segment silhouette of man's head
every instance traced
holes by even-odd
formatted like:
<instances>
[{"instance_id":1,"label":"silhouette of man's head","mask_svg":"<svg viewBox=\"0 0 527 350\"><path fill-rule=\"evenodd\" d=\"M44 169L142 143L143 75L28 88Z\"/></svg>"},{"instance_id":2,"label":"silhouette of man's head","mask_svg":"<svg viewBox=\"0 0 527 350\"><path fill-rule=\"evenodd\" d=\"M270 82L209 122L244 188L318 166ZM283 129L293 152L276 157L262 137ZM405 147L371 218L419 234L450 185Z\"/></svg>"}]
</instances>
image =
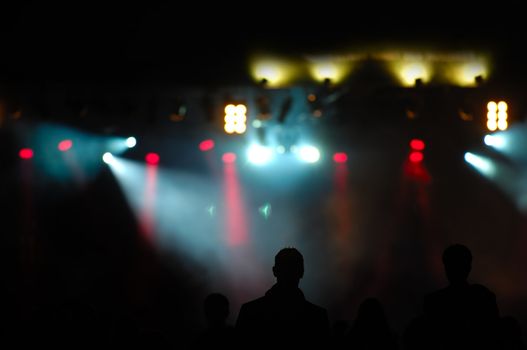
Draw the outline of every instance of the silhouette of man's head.
<instances>
[{"instance_id":1,"label":"silhouette of man's head","mask_svg":"<svg viewBox=\"0 0 527 350\"><path fill-rule=\"evenodd\" d=\"M299 280L303 277L304 269L303 256L296 248L285 248L280 250L275 257L275 264L273 267L273 274L277 279L277 283L284 286L298 286Z\"/></svg>"},{"instance_id":2,"label":"silhouette of man's head","mask_svg":"<svg viewBox=\"0 0 527 350\"><path fill-rule=\"evenodd\" d=\"M229 302L227 298L223 295L219 293L211 293L205 298L204 303L204 308L205 314L207 321L210 326L224 325L229 314Z\"/></svg>"},{"instance_id":3,"label":"silhouette of man's head","mask_svg":"<svg viewBox=\"0 0 527 350\"><path fill-rule=\"evenodd\" d=\"M472 259L472 255L470 251L466 246L459 244L454 244L445 249L442 257L446 275L450 283L455 285L465 283L471 270Z\"/></svg>"}]
</instances>

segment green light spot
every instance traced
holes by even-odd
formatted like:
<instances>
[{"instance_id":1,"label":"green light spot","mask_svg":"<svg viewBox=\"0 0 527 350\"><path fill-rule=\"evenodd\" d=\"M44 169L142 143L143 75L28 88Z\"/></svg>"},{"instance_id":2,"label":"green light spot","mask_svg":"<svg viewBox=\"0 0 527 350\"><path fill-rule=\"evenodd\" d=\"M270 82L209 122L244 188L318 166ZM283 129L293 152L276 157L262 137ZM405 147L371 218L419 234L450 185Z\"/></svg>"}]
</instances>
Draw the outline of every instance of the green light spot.
<instances>
[{"instance_id":1,"label":"green light spot","mask_svg":"<svg viewBox=\"0 0 527 350\"><path fill-rule=\"evenodd\" d=\"M207 210L208 214L212 217L215 215L216 211L216 209L214 205L209 205L211 206L208 206L206 210Z\"/></svg>"},{"instance_id":2,"label":"green light spot","mask_svg":"<svg viewBox=\"0 0 527 350\"><path fill-rule=\"evenodd\" d=\"M272 208L270 204L269 203L265 203L264 205L259 208L259 213L266 219L267 219L271 216L272 212Z\"/></svg>"}]
</instances>

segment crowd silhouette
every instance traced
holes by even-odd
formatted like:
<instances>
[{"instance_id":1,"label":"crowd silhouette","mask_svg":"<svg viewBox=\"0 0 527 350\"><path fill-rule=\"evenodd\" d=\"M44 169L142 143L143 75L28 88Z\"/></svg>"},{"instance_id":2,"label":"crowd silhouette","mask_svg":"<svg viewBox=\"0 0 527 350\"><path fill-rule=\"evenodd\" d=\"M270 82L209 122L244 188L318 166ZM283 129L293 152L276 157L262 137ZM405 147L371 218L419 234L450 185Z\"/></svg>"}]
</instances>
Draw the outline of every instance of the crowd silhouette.
<instances>
[{"instance_id":1,"label":"crowd silhouette","mask_svg":"<svg viewBox=\"0 0 527 350\"><path fill-rule=\"evenodd\" d=\"M331 325L326 309L307 300L299 285L304 275L304 258L296 248L283 248L276 254L272 272L277 281L261 297L244 303L239 310L234 326L229 324L230 304L227 296L217 292L208 294L203 302L203 317L207 324L201 331L192 336L193 340L181 343L180 347L194 350L211 349L354 349L363 350L430 349L434 350L453 349L486 349L515 350L525 349L519 322L511 316L500 316L495 294L483 285L470 283L468 278L472 268L472 254L466 246L457 244L445 248L442 259L448 285L423 297L422 312L414 317L399 336L391 327L380 299L371 296L362 300L355 315L348 320L338 320ZM92 349L102 345L131 348L172 349L175 344L164 330L143 328L133 314L124 312L119 317L107 322L89 305L81 300L62 300L48 308L33 310L28 317L16 310L3 309L1 333L5 345L14 342L20 347L52 345L56 348L71 348Z\"/></svg>"}]
</instances>

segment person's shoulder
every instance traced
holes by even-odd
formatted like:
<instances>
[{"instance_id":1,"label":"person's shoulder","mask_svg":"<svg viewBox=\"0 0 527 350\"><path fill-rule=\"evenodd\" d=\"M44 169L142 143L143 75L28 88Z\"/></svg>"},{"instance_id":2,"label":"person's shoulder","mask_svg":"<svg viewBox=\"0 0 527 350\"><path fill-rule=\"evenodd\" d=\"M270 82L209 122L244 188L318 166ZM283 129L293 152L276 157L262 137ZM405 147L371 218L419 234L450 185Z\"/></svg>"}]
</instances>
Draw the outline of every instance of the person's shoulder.
<instances>
[{"instance_id":1,"label":"person's shoulder","mask_svg":"<svg viewBox=\"0 0 527 350\"><path fill-rule=\"evenodd\" d=\"M327 314L327 310L324 308L320 306L310 302L306 300L305 302L305 306L311 313L315 313L321 315L325 315Z\"/></svg>"},{"instance_id":2,"label":"person's shoulder","mask_svg":"<svg viewBox=\"0 0 527 350\"><path fill-rule=\"evenodd\" d=\"M471 292L474 294L475 294L488 297L494 297L495 299L495 294L487 287L483 285L479 284L472 284L470 287Z\"/></svg>"}]
</instances>

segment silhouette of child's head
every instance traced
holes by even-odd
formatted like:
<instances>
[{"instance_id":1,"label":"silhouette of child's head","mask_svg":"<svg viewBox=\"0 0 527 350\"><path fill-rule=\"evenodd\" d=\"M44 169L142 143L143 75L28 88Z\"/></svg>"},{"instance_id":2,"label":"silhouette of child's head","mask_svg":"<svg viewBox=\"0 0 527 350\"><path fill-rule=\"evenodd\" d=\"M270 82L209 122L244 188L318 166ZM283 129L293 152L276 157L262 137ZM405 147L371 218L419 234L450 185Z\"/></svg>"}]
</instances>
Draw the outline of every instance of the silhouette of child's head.
<instances>
[{"instance_id":1,"label":"silhouette of child's head","mask_svg":"<svg viewBox=\"0 0 527 350\"><path fill-rule=\"evenodd\" d=\"M274 275L277 279L278 283L286 285L298 285L299 281L303 276L304 272L304 267L303 256L297 249L293 248L284 248L279 251L275 257L275 263L273 270Z\"/></svg>"},{"instance_id":2,"label":"silhouette of child's head","mask_svg":"<svg viewBox=\"0 0 527 350\"><path fill-rule=\"evenodd\" d=\"M357 322L367 325L377 325L385 323L385 315L383 307L379 300L375 298L367 298L360 304L357 317Z\"/></svg>"},{"instance_id":3,"label":"silhouette of child's head","mask_svg":"<svg viewBox=\"0 0 527 350\"><path fill-rule=\"evenodd\" d=\"M225 323L227 318L229 314L229 302L227 298L223 295L219 293L211 293L205 298L204 303L204 307L205 315L209 325L220 325Z\"/></svg>"},{"instance_id":4,"label":"silhouette of child's head","mask_svg":"<svg viewBox=\"0 0 527 350\"><path fill-rule=\"evenodd\" d=\"M443 263L445 268L445 272L447 277L451 284L457 284L465 282L467 279L471 269L472 255L470 251L466 246L460 244L456 244L450 246L446 248L443 254Z\"/></svg>"}]
</instances>

